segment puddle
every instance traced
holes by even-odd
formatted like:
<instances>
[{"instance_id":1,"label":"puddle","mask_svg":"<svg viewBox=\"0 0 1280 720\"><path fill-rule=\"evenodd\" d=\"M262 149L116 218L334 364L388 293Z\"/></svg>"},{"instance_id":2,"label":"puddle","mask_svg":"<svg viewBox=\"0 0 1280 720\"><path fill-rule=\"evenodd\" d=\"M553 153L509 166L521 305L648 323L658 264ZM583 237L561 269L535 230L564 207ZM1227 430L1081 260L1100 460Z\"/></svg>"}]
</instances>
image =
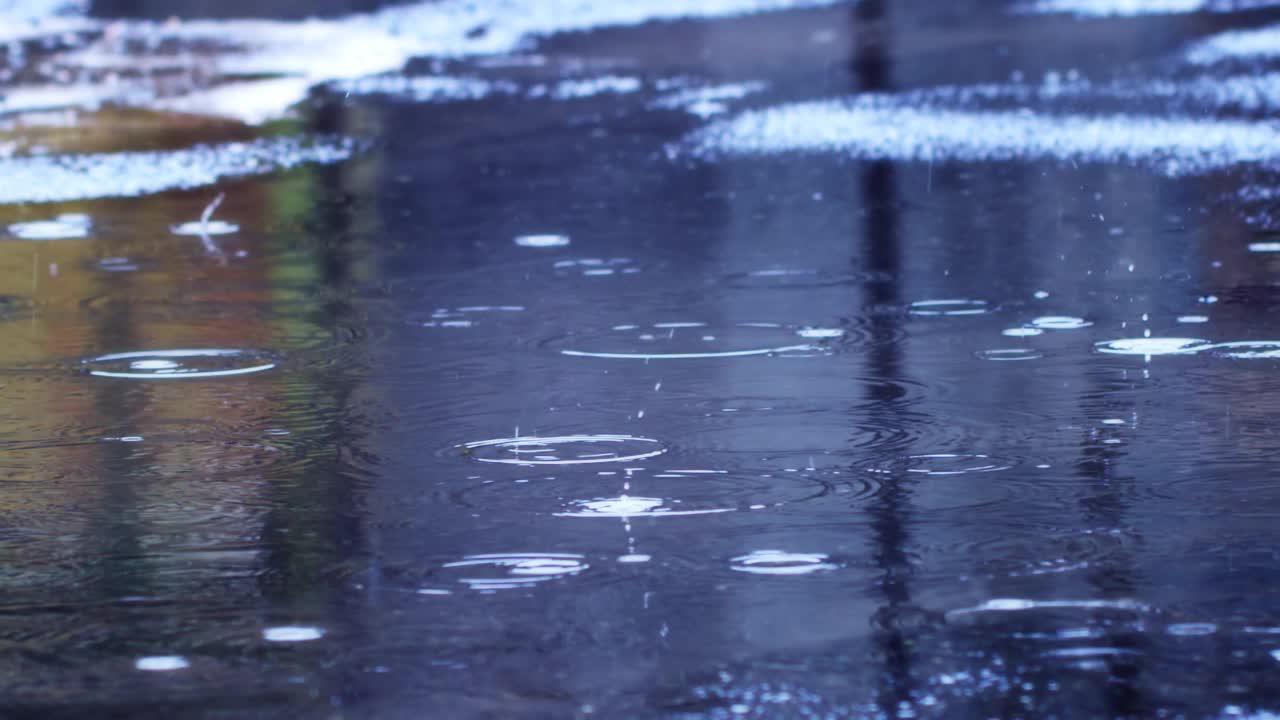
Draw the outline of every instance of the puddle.
<instances>
[{"instance_id":1,"label":"puddle","mask_svg":"<svg viewBox=\"0 0 1280 720\"><path fill-rule=\"evenodd\" d=\"M278 138L251 142L204 146L168 151L143 151L77 155L0 158L0 174L8 179L0 187L0 204L57 202L115 197L132 197L172 190L205 187L224 179L270 173L312 163L334 163L350 157L355 147L348 141L306 141L290 138Z\"/></svg>"}]
</instances>

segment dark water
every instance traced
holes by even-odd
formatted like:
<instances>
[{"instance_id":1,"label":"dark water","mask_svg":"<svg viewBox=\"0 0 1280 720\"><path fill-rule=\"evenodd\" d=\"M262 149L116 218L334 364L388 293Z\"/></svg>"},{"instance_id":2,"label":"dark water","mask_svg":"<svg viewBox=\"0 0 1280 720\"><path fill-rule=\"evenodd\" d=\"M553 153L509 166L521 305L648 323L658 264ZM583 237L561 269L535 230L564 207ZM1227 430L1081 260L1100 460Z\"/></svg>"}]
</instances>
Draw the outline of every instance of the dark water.
<instances>
[{"instance_id":1,"label":"dark water","mask_svg":"<svg viewBox=\"0 0 1280 720\"><path fill-rule=\"evenodd\" d=\"M94 223L86 238L0 243L5 309L0 331L0 714L7 717L708 718L1262 717L1280 707L1280 561L1278 256L1249 250L1267 239L1267 167L1246 162L1174 178L1131 161L1013 157L996 161L859 159L837 152L700 157L672 150L702 119L652 105L661 77L769 84L754 106L867 92L984 83L1071 69L1091 79L1178 76L1164 58L1202 35L1279 20L1267 11L1106 19L1006 15L1004 6L864 3L756 17L609 29L540 41L541 66L450 61L445 70L497 80L551 82L573 67L620 68L646 82L639 92L551 101L504 95L448 103L315 90L297 126L365 141L352 160L149 196L0 207L5 224L84 212ZM171 147L182 137L221 143L261 131L172 121L102 133L94 148ZM195 220L218 192L238 233L205 238L171 235L170 226ZM1241 109L1156 106L1162 115L1267 117ZM1108 98L1069 101L1089 113Z\"/></svg>"}]
</instances>

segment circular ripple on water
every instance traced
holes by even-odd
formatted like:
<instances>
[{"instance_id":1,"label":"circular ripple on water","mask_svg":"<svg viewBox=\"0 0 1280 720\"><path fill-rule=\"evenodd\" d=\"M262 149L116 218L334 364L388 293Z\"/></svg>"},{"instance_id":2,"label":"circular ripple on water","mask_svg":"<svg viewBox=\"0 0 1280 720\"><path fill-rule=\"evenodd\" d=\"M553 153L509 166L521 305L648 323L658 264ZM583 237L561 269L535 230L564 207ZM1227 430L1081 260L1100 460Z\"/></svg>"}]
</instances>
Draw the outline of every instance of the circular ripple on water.
<instances>
[{"instance_id":1,"label":"circular ripple on water","mask_svg":"<svg viewBox=\"0 0 1280 720\"><path fill-rule=\"evenodd\" d=\"M797 553L778 550L758 550L731 559L730 569L737 572L761 575L786 576L805 575L835 570L840 567L825 554L819 553Z\"/></svg>"},{"instance_id":2,"label":"circular ripple on water","mask_svg":"<svg viewBox=\"0 0 1280 720\"><path fill-rule=\"evenodd\" d=\"M658 456L668 451L659 440L637 436L599 434L595 435L572 435L549 437L500 438L466 443L457 447L460 453L477 462L527 466L554 466L634 462Z\"/></svg>"},{"instance_id":3,"label":"circular ripple on water","mask_svg":"<svg viewBox=\"0 0 1280 720\"><path fill-rule=\"evenodd\" d=\"M469 589L485 593L525 588L580 574L590 568L583 555L558 553L503 553L470 555L458 560L446 563L434 574L434 581L460 584Z\"/></svg>"},{"instance_id":4,"label":"circular ripple on water","mask_svg":"<svg viewBox=\"0 0 1280 720\"><path fill-rule=\"evenodd\" d=\"M1280 341L1237 341L1233 342L1216 343L1207 349L1211 356L1242 360L1275 359L1280 358Z\"/></svg>"},{"instance_id":5,"label":"circular ripple on water","mask_svg":"<svg viewBox=\"0 0 1280 720\"><path fill-rule=\"evenodd\" d=\"M529 512L575 518L669 518L766 510L817 499L827 494L831 488L819 470L769 473L681 467L673 469L628 469L552 476L530 476L513 479L488 479L450 494L453 501L466 507L506 513Z\"/></svg>"},{"instance_id":6,"label":"circular ripple on water","mask_svg":"<svg viewBox=\"0 0 1280 720\"><path fill-rule=\"evenodd\" d=\"M626 360L687 360L766 356L814 356L830 354L841 344L848 341L846 329L792 326L770 323L745 323L723 326L715 326L699 322L669 322L652 324L622 324L605 331L590 333L573 333L545 340L541 344L566 356L577 357Z\"/></svg>"},{"instance_id":7,"label":"circular ripple on water","mask_svg":"<svg viewBox=\"0 0 1280 720\"><path fill-rule=\"evenodd\" d=\"M858 286L867 282L882 282L891 278L887 273L848 271L835 271L813 268L791 267L776 267L743 272L733 273L722 277L722 283L730 288L755 290L772 289L786 290L801 289L812 289L841 286Z\"/></svg>"},{"instance_id":8,"label":"circular ripple on water","mask_svg":"<svg viewBox=\"0 0 1280 720\"><path fill-rule=\"evenodd\" d=\"M980 359L997 362L1011 362L1037 360L1044 357L1044 353L1038 350L1027 348L999 348L977 351L974 355Z\"/></svg>"},{"instance_id":9,"label":"circular ripple on water","mask_svg":"<svg viewBox=\"0 0 1280 720\"><path fill-rule=\"evenodd\" d=\"M982 454L933 453L929 454L911 455L873 463L866 466L868 472L890 475L896 475L904 473L932 476L948 476L978 474L1004 471L1012 468L1018 464L1017 460Z\"/></svg>"},{"instance_id":10,"label":"circular ripple on water","mask_svg":"<svg viewBox=\"0 0 1280 720\"><path fill-rule=\"evenodd\" d=\"M960 316L979 315L992 312L998 308L985 300L972 299L937 299L911 302L907 308L908 314L916 316Z\"/></svg>"},{"instance_id":11,"label":"circular ripple on water","mask_svg":"<svg viewBox=\"0 0 1280 720\"><path fill-rule=\"evenodd\" d=\"M1116 559L1122 559L1141 545L1141 539L1128 528L1062 528L1054 525L1056 518L1045 516L1045 511L1029 510L1018 524L986 524L972 527L972 534L959 525L944 545L921 544L917 549L928 562L927 567L947 568L938 572L952 578L958 572L995 577L1027 577L1084 572Z\"/></svg>"},{"instance_id":12,"label":"circular ripple on water","mask_svg":"<svg viewBox=\"0 0 1280 720\"><path fill-rule=\"evenodd\" d=\"M267 371L277 367L279 360L274 354L258 350L213 348L198 349L164 349L106 354L82 360L81 364L91 376L145 380L166 380L206 378L245 375Z\"/></svg>"},{"instance_id":13,"label":"circular ripple on water","mask_svg":"<svg viewBox=\"0 0 1280 720\"><path fill-rule=\"evenodd\" d=\"M1044 316L1033 319L1028 325L1029 327L1042 330L1066 330L1081 329L1091 327L1094 323L1083 318L1071 316Z\"/></svg>"},{"instance_id":14,"label":"circular ripple on water","mask_svg":"<svg viewBox=\"0 0 1280 720\"><path fill-rule=\"evenodd\" d=\"M183 223L170 228L172 234L182 236L217 236L233 234L240 232L240 226L229 222L218 220L207 221L209 222L195 221Z\"/></svg>"},{"instance_id":15,"label":"circular ripple on water","mask_svg":"<svg viewBox=\"0 0 1280 720\"><path fill-rule=\"evenodd\" d=\"M38 241L45 240L76 239L87 238L92 227L92 221L89 216L81 214L62 214L51 220L33 221L15 223L8 226L9 233L17 239Z\"/></svg>"},{"instance_id":16,"label":"circular ripple on water","mask_svg":"<svg viewBox=\"0 0 1280 720\"><path fill-rule=\"evenodd\" d=\"M857 472L874 483L874 487L852 486L854 504L868 507L891 487L909 489L912 510L949 512L959 509L991 509L1018 502L1024 502L1045 491L1034 480L1017 473L1005 472L1020 464L1019 460L1011 457L980 454L934 453L863 462L856 466Z\"/></svg>"},{"instance_id":17,"label":"circular ripple on water","mask_svg":"<svg viewBox=\"0 0 1280 720\"><path fill-rule=\"evenodd\" d=\"M1194 338L1160 337L1145 337L1143 338L1130 338L1099 342L1094 345L1097 352L1107 354L1145 356L1184 355L1193 354L1212 347L1206 340Z\"/></svg>"}]
</instances>

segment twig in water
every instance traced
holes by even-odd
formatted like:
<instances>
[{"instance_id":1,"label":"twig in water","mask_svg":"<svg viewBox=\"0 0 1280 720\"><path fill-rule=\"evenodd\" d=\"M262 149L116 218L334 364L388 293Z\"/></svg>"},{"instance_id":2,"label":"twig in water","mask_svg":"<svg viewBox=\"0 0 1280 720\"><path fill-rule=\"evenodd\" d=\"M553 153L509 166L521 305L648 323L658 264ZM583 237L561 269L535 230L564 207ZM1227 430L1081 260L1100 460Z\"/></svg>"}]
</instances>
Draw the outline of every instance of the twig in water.
<instances>
[{"instance_id":1,"label":"twig in water","mask_svg":"<svg viewBox=\"0 0 1280 720\"><path fill-rule=\"evenodd\" d=\"M209 223L212 218L213 214L223 201L225 197L225 193L219 193L211 203L205 207L202 213L200 221L200 236L202 244L205 248L207 253L218 256L224 265L227 262L226 257L218 243L211 238L208 232Z\"/></svg>"},{"instance_id":2,"label":"twig in water","mask_svg":"<svg viewBox=\"0 0 1280 720\"><path fill-rule=\"evenodd\" d=\"M225 197L225 193L219 193L213 201L208 205L204 209L201 216L201 225L203 229L207 229L208 224L211 219L213 214L223 201Z\"/></svg>"}]
</instances>

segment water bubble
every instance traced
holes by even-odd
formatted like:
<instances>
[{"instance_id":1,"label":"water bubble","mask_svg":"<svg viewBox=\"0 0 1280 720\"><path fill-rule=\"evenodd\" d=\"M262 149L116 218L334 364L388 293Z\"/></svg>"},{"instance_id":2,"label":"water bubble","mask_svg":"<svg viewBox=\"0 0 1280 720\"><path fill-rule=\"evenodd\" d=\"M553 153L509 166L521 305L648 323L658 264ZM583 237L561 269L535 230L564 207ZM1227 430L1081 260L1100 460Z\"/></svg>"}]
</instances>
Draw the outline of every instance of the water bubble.
<instances>
[{"instance_id":1,"label":"water bubble","mask_svg":"<svg viewBox=\"0 0 1280 720\"><path fill-rule=\"evenodd\" d=\"M994 472L1010 469L1014 462L982 454L968 454L936 453L909 456L898 458L889 462L871 466L870 471L880 473L896 473L903 472L939 476L946 476Z\"/></svg>"},{"instance_id":2,"label":"water bubble","mask_svg":"<svg viewBox=\"0 0 1280 720\"><path fill-rule=\"evenodd\" d=\"M91 219L87 215L77 214L62 214L51 220L23 222L9 225L8 230L14 236L23 240L44 240L75 239L87 237L92 225Z\"/></svg>"},{"instance_id":3,"label":"water bubble","mask_svg":"<svg viewBox=\"0 0 1280 720\"><path fill-rule=\"evenodd\" d=\"M1038 336L1043 334L1043 330L1035 327L1018 327L1014 328L1009 328L1002 331L1002 335L1013 337L1029 337Z\"/></svg>"},{"instance_id":4,"label":"water bubble","mask_svg":"<svg viewBox=\"0 0 1280 720\"><path fill-rule=\"evenodd\" d=\"M213 220L206 222L197 221L187 222L170 228L173 234L184 236L213 236L233 234L239 232L240 226L233 223L219 220Z\"/></svg>"},{"instance_id":5,"label":"water bubble","mask_svg":"<svg viewBox=\"0 0 1280 720\"><path fill-rule=\"evenodd\" d=\"M186 658L179 656L150 656L138 658L135 662L135 668L139 670L157 672L174 671L188 668L190 665Z\"/></svg>"},{"instance_id":6,"label":"water bubble","mask_svg":"<svg viewBox=\"0 0 1280 720\"><path fill-rule=\"evenodd\" d=\"M1109 354L1150 356L1163 355L1190 354L1204 350L1210 347L1209 343L1203 339L1187 338L1143 337L1145 338L1131 338L1100 342L1094 345L1098 352Z\"/></svg>"},{"instance_id":7,"label":"water bubble","mask_svg":"<svg viewBox=\"0 0 1280 720\"><path fill-rule=\"evenodd\" d=\"M551 248L564 247L570 245L570 238L564 235L550 234L535 234L515 237L514 241L517 246L531 248Z\"/></svg>"},{"instance_id":8,"label":"water bubble","mask_svg":"<svg viewBox=\"0 0 1280 720\"><path fill-rule=\"evenodd\" d=\"M306 626L280 626L276 627L266 628L262 631L262 637L269 642L277 642L288 643L313 641L322 638L327 633L322 628Z\"/></svg>"},{"instance_id":9,"label":"water bubble","mask_svg":"<svg viewBox=\"0 0 1280 720\"><path fill-rule=\"evenodd\" d=\"M844 336L844 332L826 328L797 328L771 323L742 323L726 326L711 326L697 322L673 322L648 325L617 325L612 330L592 334L572 335L550 339L546 344L561 347L559 352L565 356L628 360L673 360L725 358L774 355L812 355L830 352L832 343Z\"/></svg>"},{"instance_id":10,"label":"water bubble","mask_svg":"<svg viewBox=\"0 0 1280 720\"><path fill-rule=\"evenodd\" d=\"M1044 316L1033 319L1030 324L1033 328L1052 330L1062 330L1079 329L1089 327L1093 325L1093 323L1082 318L1067 316Z\"/></svg>"},{"instance_id":11,"label":"water bubble","mask_svg":"<svg viewBox=\"0 0 1280 720\"><path fill-rule=\"evenodd\" d=\"M980 359L1005 362L1010 361L1022 361L1039 359L1045 356L1041 352L1030 349L1006 348L1002 349L993 349L978 351L976 354Z\"/></svg>"},{"instance_id":12,"label":"water bubble","mask_svg":"<svg viewBox=\"0 0 1280 720\"><path fill-rule=\"evenodd\" d=\"M1250 252L1261 253L1273 253L1280 252L1280 242L1272 241L1268 241L1264 242L1254 242L1248 244L1248 249Z\"/></svg>"},{"instance_id":13,"label":"water bubble","mask_svg":"<svg viewBox=\"0 0 1280 720\"><path fill-rule=\"evenodd\" d=\"M519 465L563 465L632 462L660 455L668 451L658 440L624 435L572 435L574 436L506 438L467 443L460 446L469 457L480 462Z\"/></svg>"},{"instance_id":14,"label":"water bubble","mask_svg":"<svg viewBox=\"0 0 1280 720\"><path fill-rule=\"evenodd\" d=\"M1176 318L1176 322L1183 324L1200 324L1209 322L1209 317L1202 315L1184 315Z\"/></svg>"},{"instance_id":15,"label":"water bubble","mask_svg":"<svg viewBox=\"0 0 1280 720\"><path fill-rule=\"evenodd\" d=\"M209 348L205 349L169 349L106 354L81 361L92 376L152 380L166 379L188 379L242 375L266 371L277 366L276 359L268 353L250 350Z\"/></svg>"},{"instance_id":16,"label":"water bubble","mask_svg":"<svg viewBox=\"0 0 1280 720\"><path fill-rule=\"evenodd\" d=\"M926 316L953 316L985 314L993 309L989 303L983 300L967 299L939 299L912 302L908 307L908 312L913 315Z\"/></svg>"},{"instance_id":17,"label":"water bubble","mask_svg":"<svg viewBox=\"0 0 1280 720\"><path fill-rule=\"evenodd\" d=\"M645 563L651 561L652 557L646 554L638 554L632 553L617 557L617 562L627 564Z\"/></svg>"},{"instance_id":18,"label":"water bubble","mask_svg":"<svg viewBox=\"0 0 1280 720\"><path fill-rule=\"evenodd\" d=\"M1280 358L1280 341L1238 341L1213 344L1209 349L1212 355L1234 359L1273 359Z\"/></svg>"},{"instance_id":19,"label":"water bubble","mask_svg":"<svg viewBox=\"0 0 1280 720\"><path fill-rule=\"evenodd\" d=\"M457 580L472 589L487 592L525 587L555 579L578 574L590 568L581 555L571 554L514 553L510 554L488 554L467 556L462 560L445 564L443 568L451 570L463 569L464 575ZM487 570L489 574L479 574Z\"/></svg>"},{"instance_id":20,"label":"water bubble","mask_svg":"<svg viewBox=\"0 0 1280 720\"><path fill-rule=\"evenodd\" d=\"M765 575L801 575L838 569L837 565L830 562L827 554L815 553L791 553L778 550L759 550L731 559L731 567L734 571Z\"/></svg>"},{"instance_id":21,"label":"water bubble","mask_svg":"<svg viewBox=\"0 0 1280 720\"><path fill-rule=\"evenodd\" d=\"M715 514L733 511L733 508L681 509L679 503L657 498L622 496L572 502L573 510L557 513L560 517L594 518L626 518L643 516L654 517L668 517Z\"/></svg>"}]
</instances>

